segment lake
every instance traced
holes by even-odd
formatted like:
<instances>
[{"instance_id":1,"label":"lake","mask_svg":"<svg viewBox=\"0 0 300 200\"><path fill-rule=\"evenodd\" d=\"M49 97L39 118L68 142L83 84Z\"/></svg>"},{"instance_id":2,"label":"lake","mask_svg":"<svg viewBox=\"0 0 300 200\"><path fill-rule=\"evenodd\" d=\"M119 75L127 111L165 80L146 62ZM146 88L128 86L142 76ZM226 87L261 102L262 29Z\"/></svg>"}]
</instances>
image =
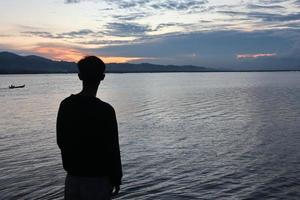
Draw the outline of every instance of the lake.
<instances>
[{"instance_id":1,"label":"lake","mask_svg":"<svg viewBox=\"0 0 300 200\"><path fill-rule=\"evenodd\" d=\"M158 199L162 200L177 199L183 200L204 199L300 199L300 72L252 72L250 73L153 73L131 74L108 74L98 92L98 97L114 106L117 114L124 177L119 199ZM55 131L56 117L59 104L65 97L80 91L81 83L75 74L54 74L50 75L0 75L0 199L63 199L63 193L65 173L62 168L60 152L56 144ZM6 89L11 84L27 84L24 89Z\"/></svg>"}]
</instances>

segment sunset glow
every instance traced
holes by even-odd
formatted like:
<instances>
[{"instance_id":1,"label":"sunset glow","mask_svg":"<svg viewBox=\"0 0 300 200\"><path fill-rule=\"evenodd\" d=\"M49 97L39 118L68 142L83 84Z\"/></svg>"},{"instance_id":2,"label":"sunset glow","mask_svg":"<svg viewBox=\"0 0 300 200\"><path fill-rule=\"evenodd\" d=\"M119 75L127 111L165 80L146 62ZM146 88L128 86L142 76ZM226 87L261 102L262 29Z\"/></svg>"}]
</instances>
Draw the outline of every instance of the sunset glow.
<instances>
[{"instance_id":1,"label":"sunset glow","mask_svg":"<svg viewBox=\"0 0 300 200\"><path fill-rule=\"evenodd\" d=\"M71 49L59 47L39 47L32 50L34 51L34 52L45 57L60 61L61 60L73 62L76 62L85 56L89 54L85 54L74 49ZM109 56L95 55L102 59L106 63L124 63L134 61L142 60L145 58L141 57L113 57Z\"/></svg>"},{"instance_id":2,"label":"sunset glow","mask_svg":"<svg viewBox=\"0 0 300 200\"><path fill-rule=\"evenodd\" d=\"M70 49L61 47L38 47L32 50L35 52L45 57L50 58L54 60L74 61L77 61L84 56L84 54L74 49Z\"/></svg>"},{"instance_id":3,"label":"sunset glow","mask_svg":"<svg viewBox=\"0 0 300 200\"><path fill-rule=\"evenodd\" d=\"M143 60L145 58L141 57L140 58L138 57L109 57L98 55L98 57L102 59L105 63L125 63L135 61Z\"/></svg>"},{"instance_id":4,"label":"sunset glow","mask_svg":"<svg viewBox=\"0 0 300 200\"><path fill-rule=\"evenodd\" d=\"M233 67L240 68L269 65L274 66L298 66L300 62L299 56L300 52L300 5L299 0L291 0L287 1L279 0L247 0L243 1L237 0L148 0L121 0L117 1L105 0L45 0L41 1L33 0L1 0L0 5L0 51L8 51L24 55L37 55L56 60L76 61L86 55L95 55L101 57L107 62L121 63L126 62L141 63L148 62L156 64L175 65L192 65L216 67ZM273 58L263 64L259 58ZM240 62L245 58L249 62Z\"/></svg>"},{"instance_id":5,"label":"sunset glow","mask_svg":"<svg viewBox=\"0 0 300 200\"><path fill-rule=\"evenodd\" d=\"M237 55L237 59L254 59L262 57L272 57L276 56L276 53L261 53L259 54L239 54Z\"/></svg>"}]
</instances>

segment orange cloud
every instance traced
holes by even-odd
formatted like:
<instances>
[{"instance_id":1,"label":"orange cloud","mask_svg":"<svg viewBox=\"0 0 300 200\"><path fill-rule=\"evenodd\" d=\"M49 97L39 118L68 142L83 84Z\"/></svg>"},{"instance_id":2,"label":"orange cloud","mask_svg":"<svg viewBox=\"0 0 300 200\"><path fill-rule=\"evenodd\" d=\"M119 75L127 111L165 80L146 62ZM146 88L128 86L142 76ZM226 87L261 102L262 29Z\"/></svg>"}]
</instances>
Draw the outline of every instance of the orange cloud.
<instances>
[{"instance_id":1,"label":"orange cloud","mask_svg":"<svg viewBox=\"0 0 300 200\"><path fill-rule=\"evenodd\" d=\"M87 55L75 49L62 47L37 47L33 49L34 52L42 56L55 60L71 61L76 62L85 56ZM106 63L123 63L145 59L146 58L140 57L124 57L106 56L96 55L100 58Z\"/></svg>"},{"instance_id":2,"label":"orange cloud","mask_svg":"<svg viewBox=\"0 0 300 200\"><path fill-rule=\"evenodd\" d=\"M38 47L34 49L33 50L33 51L43 56L56 60L73 61L77 61L85 55L77 50L68 48L60 47Z\"/></svg>"},{"instance_id":3,"label":"orange cloud","mask_svg":"<svg viewBox=\"0 0 300 200\"><path fill-rule=\"evenodd\" d=\"M145 58L141 57L116 57L102 56L98 56L106 63L124 63L128 62L141 60Z\"/></svg>"},{"instance_id":4,"label":"orange cloud","mask_svg":"<svg viewBox=\"0 0 300 200\"><path fill-rule=\"evenodd\" d=\"M255 59L261 57L272 57L276 56L276 53L264 53L262 54L239 54L237 55L237 59Z\"/></svg>"}]
</instances>

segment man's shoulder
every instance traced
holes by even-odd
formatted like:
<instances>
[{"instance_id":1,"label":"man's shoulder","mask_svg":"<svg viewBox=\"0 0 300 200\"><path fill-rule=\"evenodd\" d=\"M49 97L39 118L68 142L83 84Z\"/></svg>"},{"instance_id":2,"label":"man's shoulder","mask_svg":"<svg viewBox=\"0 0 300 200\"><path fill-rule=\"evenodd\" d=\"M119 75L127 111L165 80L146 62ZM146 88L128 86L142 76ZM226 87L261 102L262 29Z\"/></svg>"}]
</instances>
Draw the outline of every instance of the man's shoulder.
<instances>
[{"instance_id":1,"label":"man's shoulder","mask_svg":"<svg viewBox=\"0 0 300 200\"><path fill-rule=\"evenodd\" d=\"M73 100L73 95L71 95L62 100L60 104L63 105L68 103L69 102L73 101L72 98Z\"/></svg>"},{"instance_id":2,"label":"man's shoulder","mask_svg":"<svg viewBox=\"0 0 300 200\"><path fill-rule=\"evenodd\" d=\"M99 99L98 99L102 106L106 108L104 109L106 109L111 112L115 112L113 106L110 104L106 102Z\"/></svg>"},{"instance_id":3,"label":"man's shoulder","mask_svg":"<svg viewBox=\"0 0 300 200\"><path fill-rule=\"evenodd\" d=\"M112 105L107 102L103 101L96 97L91 97L84 100L87 100L89 105L92 106L97 106L102 108L103 109L107 110L109 112L115 112L115 111ZM70 95L61 101L61 106L67 105L68 104L72 104L73 102L80 101L80 99L84 98L84 97L77 95Z\"/></svg>"}]
</instances>

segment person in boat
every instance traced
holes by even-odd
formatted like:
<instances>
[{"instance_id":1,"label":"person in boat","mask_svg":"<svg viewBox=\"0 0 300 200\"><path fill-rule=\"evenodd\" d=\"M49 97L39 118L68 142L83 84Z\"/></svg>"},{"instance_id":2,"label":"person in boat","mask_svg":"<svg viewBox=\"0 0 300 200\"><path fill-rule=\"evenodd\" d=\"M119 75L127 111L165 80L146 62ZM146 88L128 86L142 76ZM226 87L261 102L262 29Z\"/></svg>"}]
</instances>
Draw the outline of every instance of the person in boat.
<instances>
[{"instance_id":1,"label":"person in boat","mask_svg":"<svg viewBox=\"0 0 300 200\"><path fill-rule=\"evenodd\" d=\"M25 87L25 83L24 85L14 86L16 85L10 85L9 88L24 88Z\"/></svg>"},{"instance_id":2,"label":"person in boat","mask_svg":"<svg viewBox=\"0 0 300 200\"><path fill-rule=\"evenodd\" d=\"M57 119L57 143L61 151L63 166L67 173L65 181L65 200L82 199L109 200L113 196L118 194L120 189L122 175L122 171L116 115L114 108L109 104L97 98L96 96L99 84L104 78L105 65L102 60L94 56L88 56L78 62L79 73L78 75L83 84L82 91L77 94L73 94L62 101L59 108Z\"/></svg>"}]
</instances>

